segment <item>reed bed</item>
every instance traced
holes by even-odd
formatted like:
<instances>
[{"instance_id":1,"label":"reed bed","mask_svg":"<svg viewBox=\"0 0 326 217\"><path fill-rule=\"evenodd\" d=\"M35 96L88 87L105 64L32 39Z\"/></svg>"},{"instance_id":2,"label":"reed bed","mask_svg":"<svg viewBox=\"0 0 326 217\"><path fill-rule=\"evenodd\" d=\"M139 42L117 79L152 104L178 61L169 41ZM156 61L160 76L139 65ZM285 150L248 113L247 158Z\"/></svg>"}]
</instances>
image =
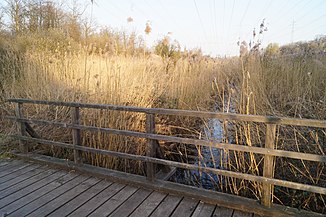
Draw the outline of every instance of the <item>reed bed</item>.
<instances>
[{"instance_id":1,"label":"reed bed","mask_svg":"<svg viewBox=\"0 0 326 217\"><path fill-rule=\"evenodd\" d=\"M223 112L233 112L244 114L275 115L302 118L309 118L325 120L326 116L325 110L326 104L325 98L326 86L324 82L326 78L325 69L326 55L310 55L304 53L300 55L269 57L253 54L238 59L241 70L224 75L223 83L219 83L217 79L213 82L217 95L217 110ZM276 147L278 149L325 155L326 149L325 143L326 139L325 130L316 128L287 126L278 126L277 130ZM282 158L276 158L274 177L287 180L321 186L326 186L325 164ZM266 126L262 124L231 122L221 122L222 131L220 141L243 145L263 147L265 142L265 134ZM211 158L214 163L213 167L262 176L263 156L233 151L225 151L216 159ZM326 200L325 195L321 195L288 189L279 187L275 187L273 199L275 203L326 213ZM256 199L261 198L261 187L258 183L220 176L214 177L210 174L209 178L217 190L243 196L249 196Z\"/></svg>"},{"instance_id":2,"label":"reed bed","mask_svg":"<svg viewBox=\"0 0 326 217\"><path fill-rule=\"evenodd\" d=\"M25 52L19 65L21 72L17 78L8 79L3 84L3 99L14 97L49 100L67 101L148 107L156 107L190 109L205 108L212 94L210 90L212 77L218 65L214 63L208 64L205 60L196 61L186 57L179 60L167 71L165 62L158 56L120 56L94 52L90 52L91 48L86 46L81 46L77 51L69 52L69 50L61 51L59 47L54 52L29 50ZM138 131L144 131L145 116L137 113L83 109L81 113L82 124L95 126ZM119 136L96 133L83 132L83 145L93 147L144 155L146 144L144 140ZM68 108L31 105L26 105L23 113L31 118L47 119L70 122L70 112ZM115 158L89 154L85 154L87 161L95 165L138 173L143 173L143 165L134 166L126 166L127 162L123 162ZM72 140L70 130L34 126L42 137L66 142ZM170 134L175 124L172 120L168 124L160 117L157 130L161 133ZM50 149L47 153L56 156L62 156L69 159L72 155L68 150ZM1 57L9 66L12 55L8 53ZM2 112L11 110L2 105Z\"/></svg>"},{"instance_id":3,"label":"reed bed","mask_svg":"<svg viewBox=\"0 0 326 217\"><path fill-rule=\"evenodd\" d=\"M74 101L88 103L94 103L200 110L206 110L246 114L275 115L304 118L326 119L326 90L325 55L267 56L255 53L240 57L217 59L184 54L177 61L168 62L160 57L145 52L135 55L102 52L105 48L96 47L94 44L74 46L73 50L67 42L43 50L31 46L23 52L6 44L1 44L0 61L2 79L0 83L1 99L0 111L2 115L10 114L11 106L4 103L3 99L16 97L47 100ZM325 155L326 150L325 143L326 131L318 129L278 126L276 144L277 148ZM103 127L141 131L145 131L145 116L137 113L84 109L81 112L82 124ZM278 158L275 164L275 177L322 186L326 186L326 181L324 165ZM210 163L202 165L257 175L262 175L262 156L231 151L222 151L217 157L213 151L209 149ZM141 139L96 133L82 132L82 143L86 146L142 155L146 153L146 142ZM221 141L234 143L236 145L260 146L264 145L265 128L263 124L223 122ZM161 134L200 138L204 138L202 130L205 124L209 127L209 120L187 119L161 116L157 121L157 132ZM282 188L275 188L274 202L325 213L326 201L325 196L305 193ZM260 199L262 186L258 183L220 176L216 179L209 175L215 190ZM85 161L95 165L144 175L144 164L137 162L92 154L84 154ZM190 147L183 144L175 144L161 143L167 158L187 162L195 162L206 157L200 147ZM34 118L70 122L70 110L66 108L29 105L24 108L24 115ZM71 131L64 129L54 129L49 127L33 126L42 137L71 143ZM35 144L33 148L51 155L72 159L72 153L68 150L48 148ZM189 171L184 174L184 182L202 186L202 174ZM5 133L13 132L15 127L1 118L2 127L1 131Z\"/></svg>"}]
</instances>

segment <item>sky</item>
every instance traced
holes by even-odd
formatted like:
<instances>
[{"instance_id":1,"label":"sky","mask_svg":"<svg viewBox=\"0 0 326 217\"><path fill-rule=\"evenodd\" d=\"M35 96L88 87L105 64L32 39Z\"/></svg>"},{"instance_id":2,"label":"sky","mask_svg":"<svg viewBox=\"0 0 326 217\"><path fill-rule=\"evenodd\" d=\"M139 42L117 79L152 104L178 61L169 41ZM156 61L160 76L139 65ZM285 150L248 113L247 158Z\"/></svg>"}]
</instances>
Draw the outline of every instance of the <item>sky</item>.
<instances>
[{"instance_id":1,"label":"sky","mask_svg":"<svg viewBox=\"0 0 326 217\"><path fill-rule=\"evenodd\" d=\"M203 54L215 57L233 56L239 54L239 47L237 42L247 41L247 43L261 41L261 48L265 47L270 43L277 43L281 45L299 41L307 41L312 40L321 35L326 35L326 0L70 0L80 4L81 9L86 8L83 15L91 19L100 27L108 27L118 31L135 32L143 37L147 46L152 47L160 40L167 36L173 41L177 40L182 49L201 49ZM152 30L149 34L145 34L146 22L150 25ZM264 29L263 34L259 34L260 25L264 20ZM54 0L54 2L65 2L69 4L67 0ZM130 16L133 20L131 23L127 21ZM253 30L255 29L256 35L253 39Z\"/></svg>"},{"instance_id":2,"label":"sky","mask_svg":"<svg viewBox=\"0 0 326 217\"><path fill-rule=\"evenodd\" d=\"M262 47L266 47L270 43L277 43L281 45L299 41L313 40L318 35L326 34L326 0L117 0L94 0L92 16L100 26L108 26L117 30L134 31L138 34L144 37L147 45L151 46L160 39L167 35L173 40L177 40L183 48L191 49L200 47L204 54L215 56L227 56L238 55L239 49L237 42L246 41L248 44L253 38L253 30L256 29L256 33L255 42L259 38L262 43ZM267 30L261 35L258 34L260 25L264 19ZM147 21L151 24L152 31L148 36L144 32ZM127 22L128 17L132 18L133 22Z\"/></svg>"}]
</instances>

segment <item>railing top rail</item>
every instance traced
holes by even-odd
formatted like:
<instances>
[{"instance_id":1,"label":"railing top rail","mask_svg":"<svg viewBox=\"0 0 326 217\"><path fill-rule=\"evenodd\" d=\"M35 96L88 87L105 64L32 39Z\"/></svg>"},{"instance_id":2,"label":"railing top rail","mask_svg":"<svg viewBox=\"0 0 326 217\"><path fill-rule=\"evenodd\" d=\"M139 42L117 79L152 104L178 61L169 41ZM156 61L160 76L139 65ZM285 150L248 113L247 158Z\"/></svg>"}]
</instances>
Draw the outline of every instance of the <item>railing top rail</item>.
<instances>
[{"instance_id":1,"label":"railing top rail","mask_svg":"<svg viewBox=\"0 0 326 217\"><path fill-rule=\"evenodd\" d=\"M151 114L172 115L193 117L206 118L215 118L223 120L242 121L256 122L272 124L290 125L299 126L304 126L326 128L326 120L304 119L291 118L271 116L251 115L237 114L214 112L195 111L189 110L170 109L156 108L147 108L131 106L122 106L106 104L95 104L87 103L67 102L57 101L37 100L14 98L6 100L9 102L20 103L51 105L57 106L78 107L83 108L104 109L122 111L137 112Z\"/></svg>"}]
</instances>

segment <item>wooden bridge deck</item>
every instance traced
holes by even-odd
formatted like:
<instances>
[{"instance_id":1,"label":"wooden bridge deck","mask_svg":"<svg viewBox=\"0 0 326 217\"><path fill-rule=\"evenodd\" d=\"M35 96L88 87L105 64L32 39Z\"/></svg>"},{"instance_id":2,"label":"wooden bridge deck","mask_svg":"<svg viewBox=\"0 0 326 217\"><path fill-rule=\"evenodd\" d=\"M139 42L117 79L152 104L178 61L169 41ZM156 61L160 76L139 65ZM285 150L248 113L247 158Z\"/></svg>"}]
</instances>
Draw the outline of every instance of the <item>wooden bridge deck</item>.
<instances>
[{"instance_id":1,"label":"wooden bridge deck","mask_svg":"<svg viewBox=\"0 0 326 217\"><path fill-rule=\"evenodd\" d=\"M247 213L221 207L211 204L204 203L195 199L145 189L106 180L105 179L79 173L80 172L62 170L30 161L1 159L0 162L0 217L5 216L70 216L116 216L120 217L127 216L137 216L141 217L146 216L217 216L254 216L254 213Z\"/></svg>"}]
</instances>

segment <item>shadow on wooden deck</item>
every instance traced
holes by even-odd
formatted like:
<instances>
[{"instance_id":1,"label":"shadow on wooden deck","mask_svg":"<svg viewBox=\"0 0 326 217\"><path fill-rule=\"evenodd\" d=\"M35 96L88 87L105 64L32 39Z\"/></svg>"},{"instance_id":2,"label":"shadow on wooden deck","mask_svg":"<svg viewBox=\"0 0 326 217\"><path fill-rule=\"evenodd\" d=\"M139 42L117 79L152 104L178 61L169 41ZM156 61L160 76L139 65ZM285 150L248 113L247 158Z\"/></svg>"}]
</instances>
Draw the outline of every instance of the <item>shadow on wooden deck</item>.
<instances>
[{"instance_id":1,"label":"shadow on wooden deck","mask_svg":"<svg viewBox=\"0 0 326 217\"><path fill-rule=\"evenodd\" d=\"M206 203L196 199L133 186L120 183L89 175L82 174L73 170L69 171L59 169L29 161L25 161L16 159L2 159L0 162L0 217L5 216L79 216L116 216L120 217L125 216L141 217L146 216L220 216L258 216L251 213L247 213L231 209L225 208L212 204Z\"/></svg>"}]
</instances>

